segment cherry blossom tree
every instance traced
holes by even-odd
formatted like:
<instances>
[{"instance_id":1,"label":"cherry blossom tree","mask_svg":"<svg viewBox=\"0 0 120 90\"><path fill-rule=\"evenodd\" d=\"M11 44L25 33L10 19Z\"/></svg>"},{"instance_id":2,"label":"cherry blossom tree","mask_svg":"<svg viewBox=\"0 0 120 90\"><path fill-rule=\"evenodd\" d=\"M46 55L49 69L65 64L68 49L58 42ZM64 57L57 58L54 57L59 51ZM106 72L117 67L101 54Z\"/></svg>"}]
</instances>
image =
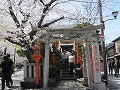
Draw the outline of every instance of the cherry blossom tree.
<instances>
[{"instance_id":1,"label":"cherry blossom tree","mask_svg":"<svg viewBox=\"0 0 120 90\"><path fill-rule=\"evenodd\" d=\"M76 9L77 7L78 6L76 0L73 0L73 3L75 3L75 5L71 5L68 3L72 3L71 0L8 0L2 2L3 6L2 10L4 10L4 12L8 12L3 16L6 16L5 19L9 19L9 22L5 23L3 23L0 25L5 24L2 26L5 26L4 31L5 31L5 35L4 35L6 40L10 41L12 43L16 44L20 46L24 49L25 54L29 61L31 62L32 60L31 55L32 57L33 51L32 47L35 43L37 38L39 38L46 33L42 32L41 31L39 28L43 28L50 27L55 24L53 23L60 22L56 24L60 24L63 23L63 25L67 22L73 21L74 24L74 21L80 21L82 16L80 9ZM71 8L71 12L70 10L69 8ZM70 6L67 5L69 4ZM75 6L76 4L77 6ZM4 19L3 21L5 21Z\"/></svg>"},{"instance_id":2,"label":"cherry blossom tree","mask_svg":"<svg viewBox=\"0 0 120 90\"><path fill-rule=\"evenodd\" d=\"M21 46L24 51L26 56L31 63L32 59L31 57L33 53L32 47L35 43L37 39L45 35L46 31L42 30L46 28L61 27L60 25L73 25L77 23L81 23L86 21L89 22L96 23L96 17L98 20L98 14L97 7L98 3L97 0L94 1L92 0L52 0L1 0L0 3L0 13L2 13L0 17L0 27L2 31L0 34L1 37L3 37L10 42L17 45Z\"/></svg>"},{"instance_id":3,"label":"cherry blossom tree","mask_svg":"<svg viewBox=\"0 0 120 90\"><path fill-rule=\"evenodd\" d=\"M49 0L45 2L42 0L39 1L35 0L6 0L8 1L4 2L4 6L6 3L6 9L3 10L7 10L6 11L8 15L9 13L12 18L14 22L14 28L10 28L16 31L12 31L8 29L8 26L7 26L3 29L6 29L7 28L6 32L10 34L8 35L6 35L5 39L24 48L24 51L28 53L25 53L27 58L31 63L31 56L33 53L33 51L31 47L34 43L35 41L34 36L35 38L37 31L38 33L38 29L37 28L40 28L47 27L52 24L64 18L63 16L60 17L48 22L48 21L46 22L45 20L47 16L47 14L48 16L51 9L51 12L53 7L54 9L54 7L58 2L55 0ZM37 30L33 30L32 27L38 27L35 29Z\"/></svg>"}]
</instances>

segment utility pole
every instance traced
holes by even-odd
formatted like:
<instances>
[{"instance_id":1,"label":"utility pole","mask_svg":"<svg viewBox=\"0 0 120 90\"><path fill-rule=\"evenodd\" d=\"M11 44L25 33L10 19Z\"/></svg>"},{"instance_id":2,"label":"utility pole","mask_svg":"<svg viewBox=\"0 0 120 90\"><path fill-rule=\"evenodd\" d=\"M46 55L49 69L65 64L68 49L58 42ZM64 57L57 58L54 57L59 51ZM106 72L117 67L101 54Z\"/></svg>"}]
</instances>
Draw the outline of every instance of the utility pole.
<instances>
[{"instance_id":1,"label":"utility pole","mask_svg":"<svg viewBox=\"0 0 120 90\"><path fill-rule=\"evenodd\" d=\"M107 83L108 78L107 75L108 77L107 68L107 64L106 55L105 44L105 40L102 40L102 56L104 64L104 78L106 81L106 85ZM104 24L102 13L102 5L101 0L98 0L98 4L100 16L100 21L103 25L101 29L101 34L105 35L104 34L104 27L105 29Z\"/></svg>"}]
</instances>

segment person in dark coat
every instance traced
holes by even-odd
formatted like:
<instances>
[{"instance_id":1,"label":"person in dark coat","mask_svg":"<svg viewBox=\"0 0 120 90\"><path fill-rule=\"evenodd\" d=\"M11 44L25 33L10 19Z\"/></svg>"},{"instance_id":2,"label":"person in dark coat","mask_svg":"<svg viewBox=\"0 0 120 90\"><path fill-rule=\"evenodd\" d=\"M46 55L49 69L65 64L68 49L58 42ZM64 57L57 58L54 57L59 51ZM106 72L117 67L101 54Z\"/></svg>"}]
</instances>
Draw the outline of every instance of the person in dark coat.
<instances>
[{"instance_id":1,"label":"person in dark coat","mask_svg":"<svg viewBox=\"0 0 120 90\"><path fill-rule=\"evenodd\" d=\"M109 61L109 74L113 74L114 62L112 59Z\"/></svg>"},{"instance_id":2,"label":"person in dark coat","mask_svg":"<svg viewBox=\"0 0 120 90\"><path fill-rule=\"evenodd\" d=\"M118 68L117 72L119 76L120 63L120 60L118 60L117 63L117 70Z\"/></svg>"},{"instance_id":3,"label":"person in dark coat","mask_svg":"<svg viewBox=\"0 0 120 90\"><path fill-rule=\"evenodd\" d=\"M115 56L114 60L114 64L115 76L118 77L119 69L119 62L117 58Z\"/></svg>"},{"instance_id":4,"label":"person in dark coat","mask_svg":"<svg viewBox=\"0 0 120 90\"><path fill-rule=\"evenodd\" d=\"M2 81L1 79L2 83L2 89L0 90L4 90L5 88L5 83L6 81L6 85L9 89L10 88L9 79L10 70L9 69L11 65L10 66L8 58L9 57L5 56L3 57L3 61L0 65L1 69L2 67L2 73L1 71L2 75Z\"/></svg>"},{"instance_id":5,"label":"person in dark coat","mask_svg":"<svg viewBox=\"0 0 120 90\"><path fill-rule=\"evenodd\" d=\"M10 54L7 54L7 56L9 64L8 63L10 72L9 75L9 82L11 83L11 87L13 85L13 81L11 76L12 76L13 71L14 72L13 62L10 58Z\"/></svg>"},{"instance_id":6,"label":"person in dark coat","mask_svg":"<svg viewBox=\"0 0 120 90\"><path fill-rule=\"evenodd\" d=\"M62 54L62 57L63 63L66 69L67 69L69 64L68 57L68 56L65 50L64 51Z\"/></svg>"}]
</instances>

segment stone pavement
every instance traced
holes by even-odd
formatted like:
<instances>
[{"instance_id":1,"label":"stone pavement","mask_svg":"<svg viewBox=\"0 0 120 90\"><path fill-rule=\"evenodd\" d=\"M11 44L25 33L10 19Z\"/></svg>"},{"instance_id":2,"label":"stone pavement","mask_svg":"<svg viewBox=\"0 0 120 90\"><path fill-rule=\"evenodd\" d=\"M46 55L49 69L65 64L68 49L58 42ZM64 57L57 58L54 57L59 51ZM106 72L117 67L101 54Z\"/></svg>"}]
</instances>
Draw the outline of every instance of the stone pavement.
<instances>
[{"instance_id":1,"label":"stone pavement","mask_svg":"<svg viewBox=\"0 0 120 90\"><path fill-rule=\"evenodd\" d=\"M75 80L65 80L61 81L58 85L58 87L43 89L45 88L36 89L23 89L25 90L85 90L87 89L83 86L82 85L80 81L78 83L78 80L74 81ZM5 86L5 90L24 90L22 89L20 89L20 83L19 82L23 81L23 76L24 78L23 71L23 70L20 71L14 72L16 73L12 75L13 83L13 85L11 89L10 89L6 87ZM1 88L1 81L0 82L0 90ZM0 79L1 80L1 77Z\"/></svg>"},{"instance_id":2,"label":"stone pavement","mask_svg":"<svg viewBox=\"0 0 120 90\"><path fill-rule=\"evenodd\" d=\"M108 83L107 88L108 86L109 90L120 90L120 75L117 76L119 77L115 77L114 75L108 75Z\"/></svg>"},{"instance_id":3,"label":"stone pavement","mask_svg":"<svg viewBox=\"0 0 120 90\"><path fill-rule=\"evenodd\" d=\"M38 89L33 89L36 90L87 90L79 83L81 82L70 80L69 81L63 80L65 81L61 81L58 86L59 87L52 88L42 89L44 88ZM23 71L24 70L18 71L13 74L12 73L13 85L11 88L12 89L10 89L6 87L5 86L5 90L21 90L20 87L20 82L23 81L23 76L24 78ZM1 81L0 82L0 90L1 88ZM32 89L27 89L30 90L34 90ZM1 77L0 79L1 80Z\"/></svg>"},{"instance_id":4,"label":"stone pavement","mask_svg":"<svg viewBox=\"0 0 120 90\"><path fill-rule=\"evenodd\" d=\"M52 89L55 90L85 90L87 89L83 86L82 85L80 82L71 80L62 80L58 86L58 87Z\"/></svg>"},{"instance_id":5,"label":"stone pavement","mask_svg":"<svg viewBox=\"0 0 120 90\"><path fill-rule=\"evenodd\" d=\"M58 85L57 87L44 89L45 88L37 89L38 90L87 90L86 87L83 86L79 81L69 80L62 80Z\"/></svg>"},{"instance_id":6,"label":"stone pavement","mask_svg":"<svg viewBox=\"0 0 120 90\"><path fill-rule=\"evenodd\" d=\"M27 89L30 90L86 90L86 87L82 86L82 79L81 81L80 79L75 81L71 80L64 80L59 83L58 87L43 89L44 88L36 89ZM10 89L7 88L7 86L5 90L22 90L24 89L20 89L20 83L19 82L23 81L23 76L24 78L23 71L23 70L19 71L16 71L15 74L12 75L13 83L13 87ZM120 75L117 77L116 77L113 75L108 75L108 83L107 88L108 86L109 90L120 90ZM1 81L0 82L0 90L1 88ZM0 79L1 80L1 77Z\"/></svg>"},{"instance_id":7,"label":"stone pavement","mask_svg":"<svg viewBox=\"0 0 120 90\"><path fill-rule=\"evenodd\" d=\"M19 82L23 81L23 76L24 78L23 71L23 70L19 71L16 71L13 75L12 73L13 85L11 88L12 89L10 89L5 86L5 90L21 90L19 89L20 87L20 83ZM1 88L1 76L0 78L0 90Z\"/></svg>"}]
</instances>

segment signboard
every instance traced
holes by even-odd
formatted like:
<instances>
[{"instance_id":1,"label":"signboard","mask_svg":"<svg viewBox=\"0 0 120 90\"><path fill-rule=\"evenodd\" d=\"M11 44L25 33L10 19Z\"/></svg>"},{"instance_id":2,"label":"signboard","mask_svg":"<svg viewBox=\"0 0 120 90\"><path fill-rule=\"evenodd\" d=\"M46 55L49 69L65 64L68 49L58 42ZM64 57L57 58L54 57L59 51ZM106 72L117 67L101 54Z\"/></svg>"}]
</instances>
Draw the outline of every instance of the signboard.
<instances>
[{"instance_id":1,"label":"signboard","mask_svg":"<svg viewBox=\"0 0 120 90\"><path fill-rule=\"evenodd\" d=\"M93 61L93 65L94 69L93 67L94 79L95 84L96 83L100 83L101 81L101 74L100 65L99 52L99 48L98 43L93 43L92 46L92 55Z\"/></svg>"},{"instance_id":2,"label":"signboard","mask_svg":"<svg viewBox=\"0 0 120 90\"><path fill-rule=\"evenodd\" d=\"M99 36L100 38L104 38L105 37L104 34L100 34Z\"/></svg>"}]
</instances>

